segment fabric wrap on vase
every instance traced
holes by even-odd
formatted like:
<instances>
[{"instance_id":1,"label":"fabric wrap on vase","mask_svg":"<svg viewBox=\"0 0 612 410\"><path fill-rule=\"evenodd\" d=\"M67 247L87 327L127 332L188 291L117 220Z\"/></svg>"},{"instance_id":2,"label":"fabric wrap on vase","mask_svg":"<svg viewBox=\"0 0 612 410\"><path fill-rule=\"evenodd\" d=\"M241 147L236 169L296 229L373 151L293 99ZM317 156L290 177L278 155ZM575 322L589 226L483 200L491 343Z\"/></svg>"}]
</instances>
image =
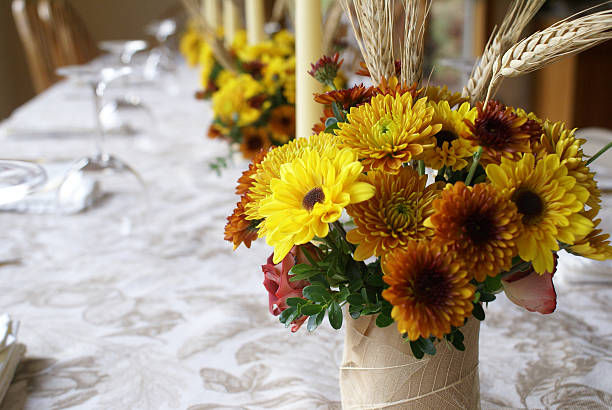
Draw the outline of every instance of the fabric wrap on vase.
<instances>
[{"instance_id":1,"label":"fabric wrap on vase","mask_svg":"<svg viewBox=\"0 0 612 410\"><path fill-rule=\"evenodd\" d=\"M409 343L402 338L395 324L381 329L375 325L376 315L369 315L357 319L347 318L343 360L340 369L340 383L343 409L480 409L480 398L478 364L478 346L480 322L472 317L461 329L464 335L465 351L461 352L445 341L436 344L437 353L433 356L426 355L420 360L413 356Z\"/></svg>"}]
</instances>

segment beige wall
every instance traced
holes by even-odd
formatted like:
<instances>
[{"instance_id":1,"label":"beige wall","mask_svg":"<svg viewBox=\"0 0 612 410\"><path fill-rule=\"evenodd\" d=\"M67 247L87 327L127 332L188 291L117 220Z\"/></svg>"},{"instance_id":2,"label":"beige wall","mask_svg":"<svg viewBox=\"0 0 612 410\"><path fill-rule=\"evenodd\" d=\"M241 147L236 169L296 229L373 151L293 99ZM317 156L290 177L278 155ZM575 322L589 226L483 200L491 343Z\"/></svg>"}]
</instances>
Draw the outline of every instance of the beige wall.
<instances>
[{"instance_id":1,"label":"beige wall","mask_svg":"<svg viewBox=\"0 0 612 410\"><path fill-rule=\"evenodd\" d=\"M143 28L146 23L160 17L168 10L178 5L178 0L73 0L72 3L90 31L92 36L95 41L106 39L123 39L143 37ZM0 120L6 117L17 107L22 104L34 95L33 89L21 44L14 25L11 10L11 0L0 0Z\"/></svg>"}]
</instances>

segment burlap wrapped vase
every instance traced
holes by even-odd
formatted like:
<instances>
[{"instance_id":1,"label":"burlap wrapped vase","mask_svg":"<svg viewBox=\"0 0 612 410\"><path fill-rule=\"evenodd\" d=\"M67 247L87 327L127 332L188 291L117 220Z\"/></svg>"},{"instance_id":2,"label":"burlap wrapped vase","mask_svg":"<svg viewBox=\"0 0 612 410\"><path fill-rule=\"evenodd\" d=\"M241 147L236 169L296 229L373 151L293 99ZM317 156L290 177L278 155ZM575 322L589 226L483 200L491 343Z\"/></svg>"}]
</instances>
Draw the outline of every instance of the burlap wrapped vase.
<instances>
[{"instance_id":1,"label":"burlap wrapped vase","mask_svg":"<svg viewBox=\"0 0 612 410\"><path fill-rule=\"evenodd\" d=\"M472 317L463 328L465 351L460 352L447 342L436 343L437 354L433 356L427 355L419 360L414 357L410 348L410 344L404 341L394 325L379 329L375 324L376 316L370 315L354 320L350 317L346 319L346 330L343 360L340 369L340 383L343 409L480 409L480 399L478 365L478 345L480 322Z\"/></svg>"}]
</instances>

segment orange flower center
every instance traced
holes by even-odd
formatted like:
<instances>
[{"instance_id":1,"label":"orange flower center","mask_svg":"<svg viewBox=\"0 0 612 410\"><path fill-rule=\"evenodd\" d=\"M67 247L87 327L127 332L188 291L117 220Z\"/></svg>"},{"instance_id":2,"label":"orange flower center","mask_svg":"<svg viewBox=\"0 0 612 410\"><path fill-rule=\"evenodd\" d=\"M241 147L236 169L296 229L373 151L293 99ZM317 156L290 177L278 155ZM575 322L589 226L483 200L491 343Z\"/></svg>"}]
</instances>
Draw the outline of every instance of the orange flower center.
<instances>
[{"instance_id":1,"label":"orange flower center","mask_svg":"<svg viewBox=\"0 0 612 410\"><path fill-rule=\"evenodd\" d=\"M310 190L303 198L302 203L302 207L307 210L311 211L316 203L321 203L325 200L325 196L323 191L321 187L317 187Z\"/></svg>"}]
</instances>

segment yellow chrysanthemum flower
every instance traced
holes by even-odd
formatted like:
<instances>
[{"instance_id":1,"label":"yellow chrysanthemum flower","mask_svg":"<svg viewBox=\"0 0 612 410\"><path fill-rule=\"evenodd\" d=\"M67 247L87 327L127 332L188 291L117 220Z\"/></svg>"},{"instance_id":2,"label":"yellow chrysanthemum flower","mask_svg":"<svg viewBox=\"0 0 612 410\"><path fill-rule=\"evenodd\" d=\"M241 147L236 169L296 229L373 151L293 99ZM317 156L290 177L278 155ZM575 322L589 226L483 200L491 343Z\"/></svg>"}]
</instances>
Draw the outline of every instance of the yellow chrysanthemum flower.
<instances>
[{"instance_id":1,"label":"yellow chrysanthemum flower","mask_svg":"<svg viewBox=\"0 0 612 410\"><path fill-rule=\"evenodd\" d=\"M272 57L264 60L264 66L262 70L262 74L263 76L262 81L266 87L270 90L270 95L280 87L285 86L290 78L295 80L294 74L295 72L295 57L287 59L280 57Z\"/></svg>"},{"instance_id":2,"label":"yellow chrysanthemum flower","mask_svg":"<svg viewBox=\"0 0 612 410\"><path fill-rule=\"evenodd\" d=\"M438 103L433 102L429 104L434 108L433 123L441 123L442 129L434 136L436 144L431 148L426 149L422 155L422 158L427 166L434 169L440 169L444 166L449 167L456 171L463 169L468 165L467 159L472 156L476 149L465 136L471 132L468 126L466 125L465 120L473 122L476 118L477 112L476 108L470 108L469 102L464 103L456 110L451 110L449 103L445 100Z\"/></svg>"},{"instance_id":3,"label":"yellow chrysanthemum flower","mask_svg":"<svg viewBox=\"0 0 612 410\"><path fill-rule=\"evenodd\" d=\"M558 154L562 164L568 168L568 174L576 179L577 183L587 189L590 194L589 198L586 203L590 208L600 210L600 194L594 177L595 175L586 164L582 147L586 140L577 138L575 134L576 129L567 129L563 122L558 122L554 123L547 120L542 125L543 132L538 141L532 144L532 149L537 161L548 154Z\"/></svg>"},{"instance_id":4,"label":"yellow chrysanthemum flower","mask_svg":"<svg viewBox=\"0 0 612 410\"><path fill-rule=\"evenodd\" d=\"M213 70L215 64L215 60L214 55L212 49L205 41L201 43L199 58L198 56L198 61L201 68L201 73L200 75L202 87L206 88L210 79L210 76Z\"/></svg>"},{"instance_id":5,"label":"yellow chrysanthemum flower","mask_svg":"<svg viewBox=\"0 0 612 410\"><path fill-rule=\"evenodd\" d=\"M324 237L329 233L329 224L338 220L346 206L369 199L374 195L374 188L371 184L361 181L363 167L353 152L347 149L338 150L333 156L322 155L314 149L308 147L294 160L281 166L279 178L272 179L270 183L271 195L261 201L259 212L265 219L264 224L266 228L266 242L274 248L274 263L279 263L287 254L293 246L310 242L315 236Z\"/></svg>"},{"instance_id":6,"label":"yellow chrysanthemum flower","mask_svg":"<svg viewBox=\"0 0 612 410\"><path fill-rule=\"evenodd\" d=\"M219 90L213 94L212 100L213 110L218 118L226 125L231 124L238 126L244 126L254 123L260 116L262 111L260 107L252 105L250 99L265 92L263 85L247 74L242 74L224 83Z\"/></svg>"},{"instance_id":7,"label":"yellow chrysanthemum flower","mask_svg":"<svg viewBox=\"0 0 612 410\"><path fill-rule=\"evenodd\" d=\"M295 39L294 35L290 31L283 29L274 34L273 38L273 42L278 46L287 54L284 55L294 55Z\"/></svg>"},{"instance_id":8,"label":"yellow chrysanthemum flower","mask_svg":"<svg viewBox=\"0 0 612 410\"><path fill-rule=\"evenodd\" d=\"M247 46L247 34L246 30L239 30L235 32L231 47L235 52L244 48Z\"/></svg>"},{"instance_id":9,"label":"yellow chrysanthemum flower","mask_svg":"<svg viewBox=\"0 0 612 410\"><path fill-rule=\"evenodd\" d=\"M222 70L216 77L215 81L215 85L220 89L221 88L226 84L233 79L234 79L238 76L236 74L226 70Z\"/></svg>"},{"instance_id":10,"label":"yellow chrysanthemum flower","mask_svg":"<svg viewBox=\"0 0 612 410\"><path fill-rule=\"evenodd\" d=\"M536 273L554 272L553 251L559 250L558 241L568 244L573 244L593 230L593 222L580 214L589 196L588 190L576 183L576 179L568 174L567 167L561 164L559 156L555 154L545 155L536 163L534 154L524 154L520 161L512 161L502 157L501 165L491 164L486 167L486 173L493 184L501 189L506 190L522 218L523 228L516 242L519 256L526 261L531 261Z\"/></svg>"},{"instance_id":11,"label":"yellow chrysanthemum flower","mask_svg":"<svg viewBox=\"0 0 612 410\"><path fill-rule=\"evenodd\" d=\"M374 197L366 201L347 207L347 212L354 220L356 228L348 232L346 237L349 242L358 245L354 254L354 260L364 260L372 256L381 256L397 248L405 247L409 241L432 237L434 233L433 229L425 226L424 221L434 213L432 203L439 193L442 186L441 182L426 187L427 181L427 175L420 176L412 167L403 167L398 174L389 174L382 171L370 171L364 179L375 187L376 193Z\"/></svg>"},{"instance_id":12,"label":"yellow chrysanthemum flower","mask_svg":"<svg viewBox=\"0 0 612 410\"><path fill-rule=\"evenodd\" d=\"M201 45L203 41L202 37L196 29L190 26L182 36L180 40L179 47L181 53L185 58L190 66L194 66L198 61Z\"/></svg>"},{"instance_id":13,"label":"yellow chrysanthemum flower","mask_svg":"<svg viewBox=\"0 0 612 410\"><path fill-rule=\"evenodd\" d=\"M571 252L587 258L598 260L603 260L612 259L612 247L610 244L610 235L606 233L603 233L601 229L597 228L601 221L601 219L595 219L598 212L594 209L583 212L582 215L593 221L593 228L591 232L583 238L575 242L573 246L569 247Z\"/></svg>"},{"instance_id":14,"label":"yellow chrysanthemum flower","mask_svg":"<svg viewBox=\"0 0 612 410\"><path fill-rule=\"evenodd\" d=\"M413 102L410 92L402 95L378 95L372 98L370 102L357 107L352 107L348 116L348 122L339 124L340 129L338 133L342 141L342 146L347 147L355 151L362 162L366 171L378 169L388 173L398 173L403 163L408 162L428 148L433 147L433 141L431 137L441 130L442 125L432 123L433 108L428 106L424 97Z\"/></svg>"},{"instance_id":15,"label":"yellow chrysanthemum flower","mask_svg":"<svg viewBox=\"0 0 612 410\"><path fill-rule=\"evenodd\" d=\"M463 97L461 93L457 92L453 92L448 89L447 86L440 87L436 86L428 86L424 91L424 95L432 102L436 102L447 101L451 107L468 102L470 98Z\"/></svg>"},{"instance_id":16,"label":"yellow chrysanthemum flower","mask_svg":"<svg viewBox=\"0 0 612 410\"><path fill-rule=\"evenodd\" d=\"M321 133L307 138L297 138L281 146L271 149L263 160L258 165L253 177L253 184L249 193L251 201L246 207L247 219L254 220L264 219L259 210L260 202L272 194L270 185L271 181L276 178L280 178L281 165L291 162L299 156L301 152L308 148L314 149L323 157L332 157L338 150L339 138L332 134ZM266 234L265 226L262 225L260 232L262 237Z\"/></svg>"}]
</instances>

